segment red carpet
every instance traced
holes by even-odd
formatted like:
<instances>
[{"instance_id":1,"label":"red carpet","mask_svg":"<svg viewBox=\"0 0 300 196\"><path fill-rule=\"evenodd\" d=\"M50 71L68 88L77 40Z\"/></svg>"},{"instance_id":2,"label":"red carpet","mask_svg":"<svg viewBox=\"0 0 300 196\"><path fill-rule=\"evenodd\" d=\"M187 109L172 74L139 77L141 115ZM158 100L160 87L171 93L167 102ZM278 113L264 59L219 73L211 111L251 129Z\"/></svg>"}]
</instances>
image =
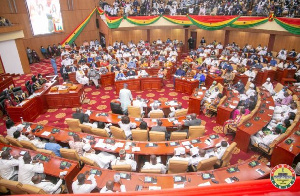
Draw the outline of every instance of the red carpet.
<instances>
[{"instance_id":1,"label":"red carpet","mask_svg":"<svg viewBox=\"0 0 300 196\"><path fill-rule=\"evenodd\" d=\"M85 87L86 97L91 101L87 104L83 104L81 108L106 112L110 112L110 101L119 97L116 95L114 86L110 86L98 89L93 86L88 86L90 87ZM165 85L161 91L152 90L144 91L132 91L133 97L139 95L143 98L154 100L166 101L175 100L182 103L183 108L187 108L189 96L185 94L176 92L174 91L173 82L172 80L165 82ZM49 109L47 113L39 116L34 122L63 128L67 127L64 121L65 118L69 118L75 110L75 108L65 108L61 109ZM25 81L30 80L32 75L36 75L39 73L46 75L54 73L53 69L49 61L45 60L45 61L35 64L31 65L32 74L28 74L19 76L14 78L15 86L21 86L24 88ZM222 131L222 126L218 125L215 121L215 117L211 119L204 115L200 115L199 118L207 122L206 124L207 134L215 133L219 134L224 137L231 143L231 137L225 137ZM245 153L236 148L233 156L231 160L231 164L234 164L242 160L245 160L255 155L254 152ZM6 135L5 121L8 117L3 117L0 121L0 133ZM60 59L58 63L58 67L60 67ZM61 77L61 81L63 81Z\"/></svg>"}]
</instances>

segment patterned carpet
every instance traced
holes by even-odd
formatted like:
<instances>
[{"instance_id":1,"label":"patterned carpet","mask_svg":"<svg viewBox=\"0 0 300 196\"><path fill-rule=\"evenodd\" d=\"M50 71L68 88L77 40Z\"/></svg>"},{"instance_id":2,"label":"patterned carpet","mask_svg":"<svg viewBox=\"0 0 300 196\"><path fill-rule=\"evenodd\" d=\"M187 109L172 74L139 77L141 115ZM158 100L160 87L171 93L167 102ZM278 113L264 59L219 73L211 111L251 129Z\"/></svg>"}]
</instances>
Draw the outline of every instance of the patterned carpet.
<instances>
[{"instance_id":1,"label":"patterned carpet","mask_svg":"<svg viewBox=\"0 0 300 196\"><path fill-rule=\"evenodd\" d=\"M90 99L90 102L82 105L82 108L106 112L110 112L110 100L118 98L118 96L115 92L114 86L110 86L98 89L93 86L89 86L84 89L87 99ZM132 91L133 97L139 95L143 98L153 100L168 101L172 100L176 100L182 103L183 108L187 108L189 96L183 93L179 93L174 91L174 87L171 79L170 81L165 81L165 85L162 90L158 91L154 90L140 91ZM50 109L44 114L39 116L34 122L57 127L66 128L67 126L64 121L65 118L69 118L75 110L77 108L63 108L61 109ZM28 74L19 76L14 78L15 86L22 86L25 90L25 81L30 80L32 75L36 75L39 73L46 75L54 73L53 69L51 65L47 59L41 62L31 65L32 74ZM207 122L206 124L207 134L217 133L224 137L231 143L231 137L225 137L222 131L223 127L215 123L216 117L210 118L202 114L198 117ZM237 147L231 160L231 164L235 164L240 161L245 160L253 156L256 156L254 152L251 151L247 153L241 151ZM6 135L5 121L8 117L2 117L0 120L0 133ZM58 67L60 67L60 60L58 60ZM59 81L63 81L61 77Z\"/></svg>"}]
</instances>

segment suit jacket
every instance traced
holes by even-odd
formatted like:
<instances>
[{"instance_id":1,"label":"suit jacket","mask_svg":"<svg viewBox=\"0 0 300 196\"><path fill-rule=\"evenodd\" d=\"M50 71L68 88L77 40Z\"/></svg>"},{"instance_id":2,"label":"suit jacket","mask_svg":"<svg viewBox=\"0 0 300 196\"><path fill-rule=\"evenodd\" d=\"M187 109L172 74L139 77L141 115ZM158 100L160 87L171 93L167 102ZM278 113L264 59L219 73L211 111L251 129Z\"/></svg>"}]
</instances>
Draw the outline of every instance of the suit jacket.
<instances>
[{"instance_id":1,"label":"suit jacket","mask_svg":"<svg viewBox=\"0 0 300 196\"><path fill-rule=\"evenodd\" d=\"M84 113L73 113L72 116L72 118L77 119L79 119L81 124L83 123L84 117Z\"/></svg>"},{"instance_id":2,"label":"suit jacket","mask_svg":"<svg viewBox=\"0 0 300 196\"><path fill-rule=\"evenodd\" d=\"M195 119L193 120L187 121L183 124L186 126L197 126L201 125L201 120L199 119Z\"/></svg>"},{"instance_id":3,"label":"suit jacket","mask_svg":"<svg viewBox=\"0 0 300 196\"><path fill-rule=\"evenodd\" d=\"M167 130L165 126L153 126L151 130L152 131L165 132L165 138L167 139L169 136Z\"/></svg>"}]
</instances>

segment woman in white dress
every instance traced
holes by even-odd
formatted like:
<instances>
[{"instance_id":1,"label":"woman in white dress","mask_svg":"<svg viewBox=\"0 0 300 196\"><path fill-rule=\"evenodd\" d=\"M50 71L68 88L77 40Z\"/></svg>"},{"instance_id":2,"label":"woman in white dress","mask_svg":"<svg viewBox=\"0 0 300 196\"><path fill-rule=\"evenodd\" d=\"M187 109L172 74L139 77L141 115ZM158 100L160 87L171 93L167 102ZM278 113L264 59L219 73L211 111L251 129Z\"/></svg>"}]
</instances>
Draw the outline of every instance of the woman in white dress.
<instances>
[{"instance_id":1,"label":"woman in white dress","mask_svg":"<svg viewBox=\"0 0 300 196\"><path fill-rule=\"evenodd\" d=\"M79 70L76 71L76 78L77 82L83 85L87 85L89 84L89 80L85 75L84 71L80 70L82 69L80 67Z\"/></svg>"}]
</instances>

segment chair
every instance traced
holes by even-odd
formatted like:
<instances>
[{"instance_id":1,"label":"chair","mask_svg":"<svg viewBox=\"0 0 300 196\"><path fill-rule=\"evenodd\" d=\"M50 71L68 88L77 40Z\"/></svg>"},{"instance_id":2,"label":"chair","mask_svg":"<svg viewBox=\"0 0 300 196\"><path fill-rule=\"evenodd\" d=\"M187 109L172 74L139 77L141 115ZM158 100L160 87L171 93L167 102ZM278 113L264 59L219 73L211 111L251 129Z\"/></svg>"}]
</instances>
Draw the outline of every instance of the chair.
<instances>
[{"instance_id":1,"label":"chair","mask_svg":"<svg viewBox=\"0 0 300 196\"><path fill-rule=\"evenodd\" d=\"M14 195L19 195L24 194L24 192L21 187L22 187L22 184L19 182L10 180L2 179L0 181L0 186L2 186L9 190L10 190L11 194Z\"/></svg>"},{"instance_id":2,"label":"chair","mask_svg":"<svg viewBox=\"0 0 300 196\"><path fill-rule=\"evenodd\" d=\"M274 89L274 90L277 94L281 89L282 91L283 85L282 84L278 82Z\"/></svg>"},{"instance_id":3,"label":"chair","mask_svg":"<svg viewBox=\"0 0 300 196\"><path fill-rule=\"evenodd\" d=\"M188 167L188 161L175 160L171 160L169 161L168 174L181 173L185 173L187 171Z\"/></svg>"},{"instance_id":4,"label":"chair","mask_svg":"<svg viewBox=\"0 0 300 196\"><path fill-rule=\"evenodd\" d=\"M113 138L118 139L125 140L127 139L125 134L124 130L123 130L120 128L114 126L110 126L110 128Z\"/></svg>"},{"instance_id":5,"label":"chair","mask_svg":"<svg viewBox=\"0 0 300 196\"><path fill-rule=\"evenodd\" d=\"M9 142L4 136L0 134L0 143L7 144L9 144Z\"/></svg>"},{"instance_id":6,"label":"chair","mask_svg":"<svg viewBox=\"0 0 300 196\"><path fill-rule=\"evenodd\" d=\"M132 131L131 129L132 135L132 140L135 141L148 141L148 131L146 130L137 129L133 129Z\"/></svg>"},{"instance_id":7,"label":"chair","mask_svg":"<svg viewBox=\"0 0 300 196\"><path fill-rule=\"evenodd\" d=\"M222 160L218 160L216 164L219 167L224 167L228 166L232 156L233 151L235 148L237 144L236 142L233 142L226 150L224 154L221 159Z\"/></svg>"},{"instance_id":8,"label":"chair","mask_svg":"<svg viewBox=\"0 0 300 196\"><path fill-rule=\"evenodd\" d=\"M149 141L165 141L165 132L151 131L149 133Z\"/></svg>"},{"instance_id":9,"label":"chair","mask_svg":"<svg viewBox=\"0 0 300 196\"><path fill-rule=\"evenodd\" d=\"M183 140L187 138L187 133L185 132L171 132L170 138L170 142L171 141Z\"/></svg>"},{"instance_id":10,"label":"chair","mask_svg":"<svg viewBox=\"0 0 300 196\"><path fill-rule=\"evenodd\" d=\"M94 161L86 157L80 156L81 161L85 164L98 167L100 166Z\"/></svg>"},{"instance_id":11,"label":"chair","mask_svg":"<svg viewBox=\"0 0 300 196\"><path fill-rule=\"evenodd\" d=\"M199 125L201 126L189 126L189 139L195 139L204 135L205 131L205 126Z\"/></svg>"},{"instance_id":12,"label":"chair","mask_svg":"<svg viewBox=\"0 0 300 196\"><path fill-rule=\"evenodd\" d=\"M56 156L54 152L53 151L44 149L39 149L39 148L35 151L39 152L50 155L51 156Z\"/></svg>"},{"instance_id":13,"label":"chair","mask_svg":"<svg viewBox=\"0 0 300 196\"><path fill-rule=\"evenodd\" d=\"M80 120L79 119L67 118L66 117L65 121L69 127L69 130L76 132L81 132L81 128L79 126L80 124Z\"/></svg>"},{"instance_id":14,"label":"chair","mask_svg":"<svg viewBox=\"0 0 300 196\"><path fill-rule=\"evenodd\" d=\"M159 169L141 169L140 173L148 173L161 174L161 170Z\"/></svg>"},{"instance_id":15,"label":"chair","mask_svg":"<svg viewBox=\"0 0 300 196\"><path fill-rule=\"evenodd\" d=\"M10 136L6 136L6 138L9 142L11 145L18 147L23 147L20 142L16 139Z\"/></svg>"},{"instance_id":16,"label":"chair","mask_svg":"<svg viewBox=\"0 0 300 196\"><path fill-rule=\"evenodd\" d=\"M175 117L186 116L188 112L188 109L179 109L181 110L176 110L174 116Z\"/></svg>"},{"instance_id":17,"label":"chair","mask_svg":"<svg viewBox=\"0 0 300 196\"><path fill-rule=\"evenodd\" d=\"M197 171L202 171L213 170L214 168L214 166L218 160L218 158L214 156L213 157L200 161L197 166Z\"/></svg>"},{"instance_id":18,"label":"chair","mask_svg":"<svg viewBox=\"0 0 300 196\"><path fill-rule=\"evenodd\" d=\"M163 118L164 116L164 115L163 111L159 111L155 112L151 112L149 115L150 118Z\"/></svg>"},{"instance_id":19,"label":"chair","mask_svg":"<svg viewBox=\"0 0 300 196\"><path fill-rule=\"evenodd\" d=\"M117 114L121 114L122 116L123 112L121 106L121 104L113 102L111 102L110 105L112 113Z\"/></svg>"},{"instance_id":20,"label":"chair","mask_svg":"<svg viewBox=\"0 0 300 196\"><path fill-rule=\"evenodd\" d=\"M80 161L80 158L76 150L74 149L69 149L61 148L60 151L62 157L68 159L74 160L76 161Z\"/></svg>"},{"instance_id":21,"label":"chair","mask_svg":"<svg viewBox=\"0 0 300 196\"><path fill-rule=\"evenodd\" d=\"M80 124L79 125L79 126L82 132L90 134L92 134L92 130L91 132L92 127L88 125Z\"/></svg>"},{"instance_id":22,"label":"chair","mask_svg":"<svg viewBox=\"0 0 300 196\"><path fill-rule=\"evenodd\" d=\"M128 106L128 116L131 117L138 118L142 118L143 116L143 114L141 112L141 108L136 106Z\"/></svg>"},{"instance_id":23,"label":"chair","mask_svg":"<svg viewBox=\"0 0 300 196\"><path fill-rule=\"evenodd\" d=\"M27 149L36 151L38 149L34 144L29 141L27 141L21 140L20 143L23 147Z\"/></svg>"},{"instance_id":24,"label":"chair","mask_svg":"<svg viewBox=\"0 0 300 196\"><path fill-rule=\"evenodd\" d=\"M217 106L213 106L211 103L207 108L207 110L210 112L211 116L211 117L217 115L217 110L218 106L222 105L227 98L227 96L223 96L220 100Z\"/></svg>"},{"instance_id":25,"label":"chair","mask_svg":"<svg viewBox=\"0 0 300 196\"><path fill-rule=\"evenodd\" d=\"M245 92L249 89L251 82L249 81L248 80L245 86Z\"/></svg>"},{"instance_id":26,"label":"chair","mask_svg":"<svg viewBox=\"0 0 300 196\"><path fill-rule=\"evenodd\" d=\"M131 165L130 164L126 164L124 165L114 165L112 166L112 170L121 171L126 171L131 172Z\"/></svg>"},{"instance_id":27,"label":"chair","mask_svg":"<svg viewBox=\"0 0 300 196\"><path fill-rule=\"evenodd\" d=\"M218 83L217 86L219 90L220 94L221 92L222 94L224 87L222 84Z\"/></svg>"},{"instance_id":28,"label":"chair","mask_svg":"<svg viewBox=\"0 0 300 196\"><path fill-rule=\"evenodd\" d=\"M26 81L25 84L27 91L28 91L28 95L31 95L32 93L31 85L30 81Z\"/></svg>"},{"instance_id":29,"label":"chair","mask_svg":"<svg viewBox=\"0 0 300 196\"><path fill-rule=\"evenodd\" d=\"M38 187L32 185L26 184L25 184L21 187L23 191L22 195L23 193L24 195L24 192L28 194L47 194L44 190Z\"/></svg>"},{"instance_id":30,"label":"chair","mask_svg":"<svg viewBox=\"0 0 300 196\"><path fill-rule=\"evenodd\" d=\"M109 137L109 135L105 129L93 128L92 127L91 132L94 136L95 135L103 137Z\"/></svg>"}]
</instances>

